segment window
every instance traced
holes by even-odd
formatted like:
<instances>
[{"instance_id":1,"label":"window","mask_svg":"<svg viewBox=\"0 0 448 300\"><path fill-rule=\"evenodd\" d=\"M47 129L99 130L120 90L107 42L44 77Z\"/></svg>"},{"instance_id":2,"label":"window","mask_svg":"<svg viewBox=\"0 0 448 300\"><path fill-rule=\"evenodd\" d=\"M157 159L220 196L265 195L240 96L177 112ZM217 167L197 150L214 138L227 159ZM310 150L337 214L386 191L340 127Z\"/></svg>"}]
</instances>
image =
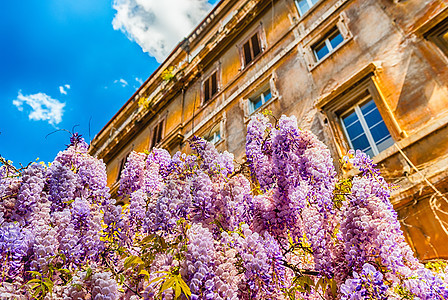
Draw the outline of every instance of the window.
<instances>
[{"instance_id":1,"label":"window","mask_svg":"<svg viewBox=\"0 0 448 300\"><path fill-rule=\"evenodd\" d=\"M316 61L320 61L336 49L338 45L340 45L344 40L344 39L339 30L336 26L330 30L328 34L324 36L324 38L312 46L312 49L315 56Z\"/></svg>"},{"instance_id":2,"label":"window","mask_svg":"<svg viewBox=\"0 0 448 300\"><path fill-rule=\"evenodd\" d=\"M272 96L270 88L268 88L268 89L261 93L253 97L249 98L249 113L252 114L264 104L272 98Z\"/></svg>"},{"instance_id":3,"label":"window","mask_svg":"<svg viewBox=\"0 0 448 300\"><path fill-rule=\"evenodd\" d=\"M333 16L326 26L319 26L307 33L308 37L303 39L304 44L302 45L301 49L309 71L311 72L325 60L333 55L336 51L340 49L351 40L352 40L353 36L348 26L348 20L345 12L341 12L339 15Z\"/></svg>"},{"instance_id":4,"label":"window","mask_svg":"<svg viewBox=\"0 0 448 300\"><path fill-rule=\"evenodd\" d=\"M325 130L328 130L328 134L334 137L334 143L335 149L340 157L344 156L349 149L358 149L363 151L373 157L379 154L391 146L397 141L407 136L407 133L401 128L388 104L387 100L382 93L382 81L378 72L380 65L374 62L371 62L348 77L348 80L333 88L331 92L323 94L318 100L315 105L322 113ZM384 151L384 155L388 155L389 151Z\"/></svg>"},{"instance_id":5,"label":"window","mask_svg":"<svg viewBox=\"0 0 448 300\"><path fill-rule=\"evenodd\" d=\"M262 51L260 42L259 33L257 32L243 44L242 49L244 62L244 66L246 66L256 58Z\"/></svg>"},{"instance_id":6,"label":"window","mask_svg":"<svg viewBox=\"0 0 448 300\"><path fill-rule=\"evenodd\" d=\"M152 136L151 148L158 144L162 139L163 135L163 128L164 122L163 120L156 125L155 125L153 129Z\"/></svg>"},{"instance_id":7,"label":"window","mask_svg":"<svg viewBox=\"0 0 448 300\"><path fill-rule=\"evenodd\" d=\"M222 139L221 132L221 124L219 123L217 124L216 124L204 138L207 141L213 144L215 144L221 140Z\"/></svg>"},{"instance_id":8,"label":"window","mask_svg":"<svg viewBox=\"0 0 448 300\"><path fill-rule=\"evenodd\" d=\"M435 44L448 56L448 18L447 18L442 21L425 35L426 38L431 41Z\"/></svg>"},{"instance_id":9,"label":"window","mask_svg":"<svg viewBox=\"0 0 448 300\"><path fill-rule=\"evenodd\" d=\"M203 86L202 84L203 90L203 99L204 99L203 103L205 103L211 99L217 94L218 90L218 84L217 71L214 71L207 79L203 81Z\"/></svg>"},{"instance_id":10,"label":"window","mask_svg":"<svg viewBox=\"0 0 448 300\"><path fill-rule=\"evenodd\" d=\"M341 122L351 148L361 150L372 157L377 155L384 150L393 145L394 142L382 118L374 101L370 95L362 100L360 104L357 104L348 111L340 116Z\"/></svg>"},{"instance_id":11,"label":"window","mask_svg":"<svg viewBox=\"0 0 448 300\"><path fill-rule=\"evenodd\" d=\"M296 4L299 11L300 16L303 16L313 5L317 3L318 0L295 0Z\"/></svg>"},{"instance_id":12,"label":"window","mask_svg":"<svg viewBox=\"0 0 448 300\"><path fill-rule=\"evenodd\" d=\"M125 164L130 154L130 152L128 153L122 158L120 162L119 169L116 181L120 180L121 176L121 174L125 166Z\"/></svg>"}]
</instances>

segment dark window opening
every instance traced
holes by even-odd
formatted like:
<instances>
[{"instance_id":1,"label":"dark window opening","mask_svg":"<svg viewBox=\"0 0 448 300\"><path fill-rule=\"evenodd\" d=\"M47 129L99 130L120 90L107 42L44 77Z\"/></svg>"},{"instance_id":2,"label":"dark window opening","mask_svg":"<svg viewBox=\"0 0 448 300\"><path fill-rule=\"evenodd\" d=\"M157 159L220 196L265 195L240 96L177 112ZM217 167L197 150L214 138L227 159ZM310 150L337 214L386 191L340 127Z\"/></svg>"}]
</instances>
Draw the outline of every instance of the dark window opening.
<instances>
[{"instance_id":1,"label":"dark window opening","mask_svg":"<svg viewBox=\"0 0 448 300\"><path fill-rule=\"evenodd\" d=\"M162 121L161 121L154 127L153 131L151 148L158 144L162 139L163 130L163 126L164 122Z\"/></svg>"},{"instance_id":2,"label":"dark window opening","mask_svg":"<svg viewBox=\"0 0 448 300\"><path fill-rule=\"evenodd\" d=\"M448 56L448 18L447 18L442 21L425 35L426 39L427 39L432 42L441 49L444 53L444 54Z\"/></svg>"},{"instance_id":3,"label":"dark window opening","mask_svg":"<svg viewBox=\"0 0 448 300\"><path fill-rule=\"evenodd\" d=\"M245 65L246 66L251 62L262 52L259 35L257 32L256 34L251 37L247 42L243 44L243 53Z\"/></svg>"},{"instance_id":4,"label":"dark window opening","mask_svg":"<svg viewBox=\"0 0 448 300\"><path fill-rule=\"evenodd\" d=\"M203 83L204 103L211 99L216 95L218 91L217 72L214 72L210 77L206 79Z\"/></svg>"},{"instance_id":5,"label":"dark window opening","mask_svg":"<svg viewBox=\"0 0 448 300\"><path fill-rule=\"evenodd\" d=\"M127 160L130 154L129 152L128 154L127 154L122 158L120 162L119 170L116 181L120 180L121 176L121 174L125 166Z\"/></svg>"}]
</instances>

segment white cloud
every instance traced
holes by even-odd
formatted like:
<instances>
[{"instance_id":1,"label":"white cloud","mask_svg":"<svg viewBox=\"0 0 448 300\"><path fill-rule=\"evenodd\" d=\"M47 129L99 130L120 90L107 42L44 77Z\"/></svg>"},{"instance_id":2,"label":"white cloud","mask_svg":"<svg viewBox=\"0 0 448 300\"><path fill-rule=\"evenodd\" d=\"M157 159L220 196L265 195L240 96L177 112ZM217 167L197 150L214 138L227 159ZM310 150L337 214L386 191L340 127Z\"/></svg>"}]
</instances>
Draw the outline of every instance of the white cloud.
<instances>
[{"instance_id":1,"label":"white cloud","mask_svg":"<svg viewBox=\"0 0 448 300\"><path fill-rule=\"evenodd\" d=\"M142 85L144 81L140 78L136 77L135 80L136 81L141 85Z\"/></svg>"},{"instance_id":2,"label":"white cloud","mask_svg":"<svg viewBox=\"0 0 448 300\"><path fill-rule=\"evenodd\" d=\"M63 86L59 86L59 90L61 94L66 95L67 95L67 90L71 89L70 88L70 85L66 84Z\"/></svg>"},{"instance_id":3,"label":"white cloud","mask_svg":"<svg viewBox=\"0 0 448 300\"><path fill-rule=\"evenodd\" d=\"M66 95L67 93L64 88L63 86L59 86L59 89L60 93Z\"/></svg>"},{"instance_id":4,"label":"white cloud","mask_svg":"<svg viewBox=\"0 0 448 300\"><path fill-rule=\"evenodd\" d=\"M65 103L62 103L56 99L54 99L44 93L40 93L29 95L23 95L21 91L19 91L17 99L13 100L13 104L17 107L19 111L23 111L23 104L26 104L32 108L28 116L30 120L41 120L48 121L49 124L53 125L57 124L61 122L64 111Z\"/></svg>"},{"instance_id":5,"label":"white cloud","mask_svg":"<svg viewBox=\"0 0 448 300\"><path fill-rule=\"evenodd\" d=\"M119 83L123 86L121 87L126 87L128 84L129 83L125 80L121 78L118 80L114 80L114 83Z\"/></svg>"},{"instance_id":6,"label":"white cloud","mask_svg":"<svg viewBox=\"0 0 448 300\"><path fill-rule=\"evenodd\" d=\"M193 30L206 15L212 6L207 0L114 0L113 7L117 12L112 23L115 30L120 30L126 34L130 40L136 41L145 52L154 57L160 63L164 60L176 45L188 34Z\"/></svg>"}]
</instances>

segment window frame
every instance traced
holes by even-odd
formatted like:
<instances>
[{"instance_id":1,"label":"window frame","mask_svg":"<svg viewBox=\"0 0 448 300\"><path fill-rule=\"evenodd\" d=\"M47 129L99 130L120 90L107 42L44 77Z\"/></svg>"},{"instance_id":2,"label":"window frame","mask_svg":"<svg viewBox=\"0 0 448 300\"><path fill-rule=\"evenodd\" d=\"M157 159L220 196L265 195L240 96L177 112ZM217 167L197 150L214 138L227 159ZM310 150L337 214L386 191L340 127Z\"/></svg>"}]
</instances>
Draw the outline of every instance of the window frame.
<instances>
[{"instance_id":1,"label":"window frame","mask_svg":"<svg viewBox=\"0 0 448 300\"><path fill-rule=\"evenodd\" d=\"M443 34L448 35L448 17L446 17L436 24L429 30L424 34L424 38L429 41L436 45L447 58L448 56L448 36L447 39L443 38Z\"/></svg>"},{"instance_id":2,"label":"window frame","mask_svg":"<svg viewBox=\"0 0 448 300\"><path fill-rule=\"evenodd\" d=\"M250 116L262 108L267 102L271 101L271 100L273 97L272 91L270 86L268 84L268 86L264 88L262 92L259 92L248 98L248 110ZM255 109L254 107L254 103L253 99L258 99L256 98L260 97L261 104L260 107L259 107ZM270 98L266 100L265 94L266 96L267 94L267 93L269 90Z\"/></svg>"},{"instance_id":3,"label":"window frame","mask_svg":"<svg viewBox=\"0 0 448 300\"><path fill-rule=\"evenodd\" d=\"M215 145L216 144L220 142L223 138L221 130L221 125L219 122L218 124L214 124L214 126L212 126L208 132L207 130L205 136L204 134L204 139L209 142ZM219 138L216 137L219 136ZM209 138L212 137L211 139Z\"/></svg>"},{"instance_id":4,"label":"window frame","mask_svg":"<svg viewBox=\"0 0 448 300\"><path fill-rule=\"evenodd\" d=\"M316 63L322 60L326 59L327 56L329 56L338 49L341 44L344 43L344 37L337 26L335 26L329 30L323 37L323 38L311 46L315 59ZM317 47L323 44L324 44L328 50L328 53L323 56L319 59L316 49ZM334 47L331 43L330 38L339 35L342 37L342 41L339 43Z\"/></svg>"},{"instance_id":5,"label":"window frame","mask_svg":"<svg viewBox=\"0 0 448 300\"><path fill-rule=\"evenodd\" d=\"M314 4L313 1L314 0L302 0L303 1L307 2L308 6L309 6L308 10L307 10L303 12L301 10L298 2L301 1L299 0L294 0L296 6L300 17L303 17L308 12L312 10L320 0L315 0Z\"/></svg>"},{"instance_id":6,"label":"window frame","mask_svg":"<svg viewBox=\"0 0 448 300\"><path fill-rule=\"evenodd\" d=\"M213 71L202 83L203 94L204 96L203 102L206 103L212 99L214 98L214 97L218 92L218 78L217 71ZM213 84L213 77L215 80L215 84ZM213 86L215 86L215 90L213 93Z\"/></svg>"},{"instance_id":7,"label":"window frame","mask_svg":"<svg viewBox=\"0 0 448 300\"><path fill-rule=\"evenodd\" d=\"M348 19L344 11L331 20L330 20L326 26L321 26L322 29L316 32L309 33L307 38L299 45L299 51L303 53L304 58L309 71L313 71L317 67L335 54L340 49L350 41L353 39L353 36L347 25ZM314 50L316 46L320 44L330 37L334 31L338 31L344 40L335 47L327 54L320 59L318 59L316 55Z\"/></svg>"},{"instance_id":8,"label":"window frame","mask_svg":"<svg viewBox=\"0 0 448 300\"><path fill-rule=\"evenodd\" d=\"M425 40L429 42L433 45L437 45L437 51L442 52L443 58L448 59L448 44L444 41L442 41L436 36L440 36L441 31L448 30L448 7L445 7L438 12L429 19L427 19L427 16L424 16L425 20L420 22L416 21L416 24L420 23L420 25L416 26L412 32L414 34L420 38Z\"/></svg>"},{"instance_id":9,"label":"window frame","mask_svg":"<svg viewBox=\"0 0 448 300\"><path fill-rule=\"evenodd\" d=\"M369 93L361 98L361 99L347 110L339 115L338 118L345 135L345 137L350 146L351 149L354 149L352 139L348 133L346 126L344 123L344 118L353 112L355 112L361 126L364 134L366 138L373 153L373 157L377 155L386 149L379 151L378 146L374 139L372 135L371 128L366 122L364 113L361 110L361 105L365 104L371 101L373 101L376 107L379 112L381 117L381 121L385 123L384 118L376 105L375 101L372 95ZM395 142L390 133L389 128L387 128L389 137Z\"/></svg>"},{"instance_id":10,"label":"window frame","mask_svg":"<svg viewBox=\"0 0 448 300\"><path fill-rule=\"evenodd\" d=\"M226 117L226 113L223 113L221 116L213 118L206 128L200 131L200 132L199 136L203 137L206 141L210 142L216 147L225 141L226 137L225 127ZM208 139L209 135L217 131L219 131L220 137L220 139L213 142Z\"/></svg>"},{"instance_id":11,"label":"window frame","mask_svg":"<svg viewBox=\"0 0 448 300\"><path fill-rule=\"evenodd\" d=\"M220 64L221 63L217 62L202 76L201 83L201 106L205 105L213 101L221 91L221 71ZM214 74L216 74L216 91L214 94L210 94L210 97L206 99L205 88L205 83L210 79L211 79ZM209 88L210 93L212 88L212 84L210 81Z\"/></svg>"},{"instance_id":12,"label":"window frame","mask_svg":"<svg viewBox=\"0 0 448 300\"><path fill-rule=\"evenodd\" d=\"M273 72L266 77L259 80L258 83L254 83L241 99L239 104L244 113L244 121L245 123L249 122L251 116L272 105L276 101L281 98L278 90L276 86L276 82L277 76L275 72ZM260 107L255 110L251 110L251 106L252 104L250 99L254 98L268 90L272 91L271 92L271 98L263 103Z\"/></svg>"},{"instance_id":13,"label":"window frame","mask_svg":"<svg viewBox=\"0 0 448 300\"><path fill-rule=\"evenodd\" d=\"M125 167L127 160L128 159L131 152L132 151L128 151L125 155L123 155L121 159L119 164L118 173L115 181L118 182L119 182L121 178L121 174Z\"/></svg>"},{"instance_id":14,"label":"window frame","mask_svg":"<svg viewBox=\"0 0 448 300\"><path fill-rule=\"evenodd\" d=\"M150 150L161 143L163 140L165 133L165 118L158 120L156 124L152 126L151 133L151 137L149 150ZM158 137L155 136L157 133Z\"/></svg>"},{"instance_id":15,"label":"window frame","mask_svg":"<svg viewBox=\"0 0 448 300\"><path fill-rule=\"evenodd\" d=\"M248 38L242 45L241 49L244 61L244 67L245 67L251 64L257 57L263 53L263 51L261 45L261 40L260 35L258 31L256 31L253 35ZM258 45L258 52L256 55L255 53L253 41L254 37L256 38ZM246 47L244 46L248 45L249 55L249 61L247 58Z\"/></svg>"},{"instance_id":16,"label":"window frame","mask_svg":"<svg viewBox=\"0 0 448 300\"><path fill-rule=\"evenodd\" d=\"M408 135L401 129L394 115L390 109L381 91L381 82L377 74L378 66L374 63L370 63L363 68L344 83L333 89L331 93L325 94L319 99L315 105L321 112L324 119L323 123L327 124L326 128L328 135L333 137L334 146L336 151L341 159L352 147L349 141L349 137L344 128L341 117L357 104L361 104L363 99L366 99L367 96L372 98L395 144Z\"/></svg>"},{"instance_id":17,"label":"window frame","mask_svg":"<svg viewBox=\"0 0 448 300\"><path fill-rule=\"evenodd\" d=\"M241 67L240 71L245 69L251 65L261 57L266 49L267 44L262 24L260 21L260 24L254 30L250 31L244 39L239 43L235 46L238 48L240 59ZM255 35L257 35L259 44L260 52L247 63L246 64L245 57L244 45L248 42L249 42L251 46L251 40ZM251 53L253 53L253 48L251 47Z\"/></svg>"}]
</instances>

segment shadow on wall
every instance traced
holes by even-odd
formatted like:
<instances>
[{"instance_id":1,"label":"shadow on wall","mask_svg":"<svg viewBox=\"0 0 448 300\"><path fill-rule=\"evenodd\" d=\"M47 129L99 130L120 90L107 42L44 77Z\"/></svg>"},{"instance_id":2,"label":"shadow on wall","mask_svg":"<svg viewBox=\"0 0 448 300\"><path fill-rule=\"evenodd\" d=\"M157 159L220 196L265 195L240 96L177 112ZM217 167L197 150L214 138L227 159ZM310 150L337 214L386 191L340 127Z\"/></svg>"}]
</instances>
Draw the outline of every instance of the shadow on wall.
<instances>
[{"instance_id":1,"label":"shadow on wall","mask_svg":"<svg viewBox=\"0 0 448 300\"><path fill-rule=\"evenodd\" d=\"M435 87L435 81L429 79L434 77L432 73L428 68L414 53L411 53L407 66L405 68L405 76L401 90L399 99L395 110L395 114L398 119L408 120L408 124L412 124L413 128L407 128L408 130L417 128L431 119L432 115L430 108L427 107Z\"/></svg>"},{"instance_id":2,"label":"shadow on wall","mask_svg":"<svg viewBox=\"0 0 448 300\"><path fill-rule=\"evenodd\" d=\"M397 211L399 219L407 241L411 246L417 257L421 260L427 260L439 258L448 259L448 247L445 246L448 239L448 202L434 194L418 199L407 206ZM412 240L408 239L412 236Z\"/></svg>"}]
</instances>

